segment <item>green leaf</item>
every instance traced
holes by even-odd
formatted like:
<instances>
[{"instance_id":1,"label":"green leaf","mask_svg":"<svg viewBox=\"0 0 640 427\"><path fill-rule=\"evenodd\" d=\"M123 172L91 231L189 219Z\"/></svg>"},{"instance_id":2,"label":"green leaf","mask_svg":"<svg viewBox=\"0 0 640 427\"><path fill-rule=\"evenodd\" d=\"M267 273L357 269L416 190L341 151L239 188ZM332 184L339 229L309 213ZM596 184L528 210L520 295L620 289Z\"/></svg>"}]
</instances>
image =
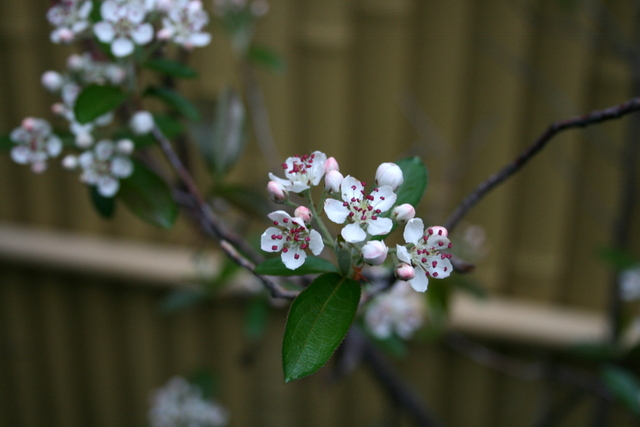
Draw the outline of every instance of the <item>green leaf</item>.
<instances>
[{"instance_id":1,"label":"green leaf","mask_svg":"<svg viewBox=\"0 0 640 427\"><path fill-rule=\"evenodd\" d=\"M194 78L198 76L198 73L192 68L181 62L164 58L157 58L155 59L151 59L144 63L144 67L148 68L173 77L182 78Z\"/></svg>"},{"instance_id":2,"label":"green leaf","mask_svg":"<svg viewBox=\"0 0 640 427\"><path fill-rule=\"evenodd\" d=\"M122 104L128 97L127 93L122 92L120 88L114 86L100 85L94 84L86 87L78 96L74 108L75 119L81 124L88 123L105 114L114 110Z\"/></svg>"},{"instance_id":3,"label":"green leaf","mask_svg":"<svg viewBox=\"0 0 640 427\"><path fill-rule=\"evenodd\" d=\"M603 381L614 396L636 416L640 415L640 386L636 377L630 371L611 365L607 365L602 369L601 376Z\"/></svg>"},{"instance_id":4,"label":"green leaf","mask_svg":"<svg viewBox=\"0 0 640 427\"><path fill-rule=\"evenodd\" d=\"M275 276L293 276L309 274L316 274L328 272L337 272L335 265L328 261L314 256L307 256L303 265L294 270L289 269L285 266L280 257L278 257L267 260L256 266L255 270L257 274Z\"/></svg>"},{"instance_id":5,"label":"green leaf","mask_svg":"<svg viewBox=\"0 0 640 427\"><path fill-rule=\"evenodd\" d=\"M121 181L121 187L117 195L133 213L143 220L159 227L169 229L174 225L178 213L178 209L177 205L173 199L168 185L154 173L148 169L140 162L135 162L133 175Z\"/></svg>"},{"instance_id":6,"label":"green leaf","mask_svg":"<svg viewBox=\"0 0 640 427\"><path fill-rule=\"evenodd\" d=\"M626 251L621 250L616 248L601 248L598 252L598 256L604 261L614 268L621 270L624 270L630 268L637 267L640 262L634 255Z\"/></svg>"},{"instance_id":7,"label":"green leaf","mask_svg":"<svg viewBox=\"0 0 640 427\"><path fill-rule=\"evenodd\" d=\"M289 312L284 336L282 353L285 382L289 382L313 374L324 365L344 338L352 323L358 307L361 291L359 283L355 280L343 277L336 273L326 273L315 279L294 301Z\"/></svg>"},{"instance_id":8,"label":"green leaf","mask_svg":"<svg viewBox=\"0 0 640 427\"><path fill-rule=\"evenodd\" d=\"M284 59L271 49L267 47L258 45L251 45L248 50L247 57L252 64L263 66L270 71L278 73L285 71L286 67Z\"/></svg>"},{"instance_id":9,"label":"green leaf","mask_svg":"<svg viewBox=\"0 0 640 427\"><path fill-rule=\"evenodd\" d=\"M417 207L427 187L428 179L428 172L425 165L419 157L413 157L400 160L396 163L401 169L403 173L403 183L396 192L397 196L396 205L400 205L406 203L410 204L415 207Z\"/></svg>"},{"instance_id":10,"label":"green leaf","mask_svg":"<svg viewBox=\"0 0 640 427\"><path fill-rule=\"evenodd\" d=\"M218 390L218 381L215 375L209 368L203 367L192 373L188 378L189 383L199 388L202 394L202 398L205 400L213 399L216 395Z\"/></svg>"},{"instance_id":11,"label":"green leaf","mask_svg":"<svg viewBox=\"0 0 640 427\"><path fill-rule=\"evenodd\" d=\"M586 342L582 343L579 343L573 346L569 350L569 352L583 359L595 362L602 362L616 360L620 355L620 351L618 347L609 343L601 343Z\"/></svg>"},{"instance_id":12,"label":"green leaf","mask_svg":"<svg viewBox=\"0 0 640 427\"><path fill-rule=\"evenodd\" d=\"M253 298L248 305L245 315L245 333L248 338L253 341L257 340L263 336L267 324L270 305L266 298Z\"/></svg>"},{"instance_id":13,"label":"green leaf","mask_svg":"<svg viewBox=\"0 0 640 427\"><path fill-rule=\"evenodd\" d=\"M163 101L182 115L190 120L195 121L199 120L199 112L197 107L175 90L169 88L157 86L150 86L144 93L145 96L153 96Z\"/></svg>"},{"instance_id":14,"label":"green leaf","mask_svg":"<svg viewBox=\"0 0 640 427\"><path fill-rule=\"evenodd\" d=\"M11 139L9 135L4 135L0 137L0 151L10 151L15 144Z\"/></svg>"},{"instance_id":15,"label":"green leaf","mask_svg":"<svg viewBox=\"0 0 640 427\"><path fill-rule=\"evenodd\" d=\"M488 298L488 294L486 290L480 282L469 277L461 275L455 275L451 276L450 280L453 285L459 289L475 297L475 298L484 300Z\"/></svg>"},{"instance_id":16,"label":"green leaf","mask_svg":"<svg viewBox=\"0 0 640 427\"><path fill-rule=\"evenodd\" d=\"M247 213L255 215L260 218L264 218L271 210L271 204L264 195L264 191L257 190L253 187L246 186L238 184L223 184L214 186L212 194L216 196L224 199L233 205Z\"/></svg>"},{"instance_id":17,"label":"green leaf","mask_svg":"<svg viewBox=\"0 0 640 427\"><path fill-rule=\"evenodd\" d=\"M102 217L107 219L112 218L115 212L116 205L114 197L105 197L99 194L99 193L94 185L90 185L89 188L90 198L95 209Z\"/></svg>"}]
</instances>

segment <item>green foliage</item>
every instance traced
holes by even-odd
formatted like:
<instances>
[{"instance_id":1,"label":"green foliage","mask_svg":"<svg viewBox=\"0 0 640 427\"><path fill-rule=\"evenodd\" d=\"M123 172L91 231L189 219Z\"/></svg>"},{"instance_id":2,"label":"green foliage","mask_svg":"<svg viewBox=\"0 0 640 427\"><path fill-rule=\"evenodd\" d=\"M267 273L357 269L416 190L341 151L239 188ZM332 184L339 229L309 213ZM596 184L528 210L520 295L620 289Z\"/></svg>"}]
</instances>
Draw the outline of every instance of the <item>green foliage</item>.
<instances>
[{"instance_id":1,"label":"green foliage","mask_svg":"<svg viewBox=\"0 0 640 427\"><path fill-rule=\"evenodd\" d=\"M360 298L361 290L359 283L354 280L343 277L336 273L326 273L317 278L296 298L291 306L288 317L284 336L282 353L285 382L289 382L313 374L325 364L344 338L355 316Z\"/></svg>"},{"instance_id":2,"label":"green foliage","mask_svg":"<svg viewBox=\"0 0 640 427\"><path fill-rule=\"evenodd\" d=\"M428 172L426 167L419 157L413 157L400 160L396 164L402 169L404 182L396 191L397 196L396 205L400 205L406 203L410 204L415 207L417 207L427 187L428 181Z\"/></svg>"},{"instance_id":3,"label":"green foliage","mask_svg":"<svg viewBox=\"0 0 640 427\"><path fill-rule=\"evenodd\" d=\"M161 311L166 314L172 314L187 308L189 308L206 300L210 297L210 293L201 288L181 288L175 290L170 293L160 302L159 307Z\"/></svg>"},{"instance_id":4,"label":"green foliage","mask_svg":"<svg viewBox=\"0 0 640 427\"><path fill-rule=\"evenodd\" d=\"M247 59L251 62L256 65L262 66L268 70L273 72L280 73L286 71L286 65L284 59L271 49L267 47L253 44L249 48L247 52Z\"/></svg>"},{"instance_id":5,"label":"green foliage","mask_svg":"<svg viewBox=\"0 0 640 427\"><path fill-rule=\"evenodd\" d=\"M92 84L83 89L77 98L74 108L75 118L81 125L92 121L105 114L114 110L122 104L129 96L119 88L114 86Z\"/></svg>"},{"instance_id":6,"label":"green foliage","mask_svg":"<svg viewBox=\"0 0 640 427\"><path fill-rule=\"evenodd\" d=\"M145 67L172 77L183 78L194 78L198 76L196 70L181 62L165 58L154 58L147 61L142 65Z\"/></svg>"},{"instance_id":7,"label":"green foliage","mask_svg":"<svg viewBox=\"0 0 640 427\"><path fill-rule=\"evenodd\" d=\"M271 206L263 191L256 190L255 188L238 184L217 184L210 193L214 196L219 197L224 199L233 205L246 213L255 215L261 219L265 217L271 210Z\"/></svg>"},{"instance_id":8,"label":"green foliage","mask_svg":"<svg viewBox=\"0 0 640 427\"><path fill-rule=\"evenodd\" d=\"M316 274L328 272L337 272L335 265L328 261L314 256L307 256L303 265L294 270L288 269L282 261L280 256L267 260L256 266L255 270L257 274L276 276L293 276L309 274Z\"/></svg>"},{"instance_id":9,"label":"green foliage","mask_svg":"<svg viewBox=\"0 0 640 427\"><path fill-rule=\"evenodd\" d=\"M267 325L269 311L270 307L267 299L263 297L259 297L255 298L252 298L247 307L245 315L245 333L248 339L254 341L260 339L263 335Z\"/></svg>"},{"instance_id":10,"label":"green foliage","mask_svg":"<svg viewBox=\"0 0 640 427\"><path fill-rule=\"evenodd\" d=\"M627 370L613 365L605 365L601 372L601 377L603 381L612 394L629 410L636 416L640 416L640 385L634 374Z\"/></svg>"},{"instance_id":11,"label":"green foliage","mask_svg":"<svg viewBox=\"0 0 640 427\"><path fill-rule=\"evenodd\" d=\"M570 353L582 359L594 362L609 362L617 359L621 356L621 352L618 346L609 343L585 342L583 343L579 343L573 346L569 350Z\"/></svg>"},{"instance_id":12,"label":"green foliage","mask_svg":"<svg viewBox=\"0 0 640 427\"><path fill-rule=\"evenodd\" d=\"M14 143L11 139L9 135L2 135L0 138L0 151L10 151L15 144Z\"/></svg>"},{"instance_id":13,"label":"green foliage","mask_svg":"<svg viewBox=\"0 0 640 427\"><path fill-rule=\"evenodd\" d=\"M143 96L151 96L161 100L180 114L190 120L195 121L199 120L200 115L197 107L186 98L178 92L170 88L158 86L151 86L144 92Z\"/></svg>"},{"instance_id":14,"label":"green foliage","mask_svg":"<svg viewBox=\"0 0 640 427\"><path fill-rule=\"evenodd\" d=\"M599 257L604 261L614 268L620 270L631 268L637 266L640 262L635 256L628 252L613 248L601 248L598 252Z\"/></svg>"},{"instance_id":15,"label":"green foliage","mask_svg":"<svg viewBox=\"0 0 640 427\"><path fill-rule=\"evenodd\" d=\"M112 197L105 197L99 194L99 193L94 185L89 186L90 199L93 205L96 210L103 218L108 219L112 218L114 216L116 207L115 199Z\"/></svg>"},{"instance_id":16,"label":"green foliage","mask_svg":"<svg viewBox=\"0 0 640 427\"><path fill-rule=\"evenodd\" d=\"M449 282L457 288L464 292L465 292L478 299L484 300L488 299L488 294L486 290L481 283L474 279L470 277L463 275L455 274L450 277Z\"/></svg>"},{"instance_id":17,"label":"green foliage","mask_svg":"<svg viewBox=\"0 0 640 427\"><path fill-rule=\"evenodd\" d=\"M140 162L134 162L134 170L131 176L121 181L121 187L117 195L131 211L141 219L147 222L162 228L169 229L173 227L178 214L178 208L172 197L171 191L166 183L153 172L148 169Z\"/></svg>"}]
</instances>

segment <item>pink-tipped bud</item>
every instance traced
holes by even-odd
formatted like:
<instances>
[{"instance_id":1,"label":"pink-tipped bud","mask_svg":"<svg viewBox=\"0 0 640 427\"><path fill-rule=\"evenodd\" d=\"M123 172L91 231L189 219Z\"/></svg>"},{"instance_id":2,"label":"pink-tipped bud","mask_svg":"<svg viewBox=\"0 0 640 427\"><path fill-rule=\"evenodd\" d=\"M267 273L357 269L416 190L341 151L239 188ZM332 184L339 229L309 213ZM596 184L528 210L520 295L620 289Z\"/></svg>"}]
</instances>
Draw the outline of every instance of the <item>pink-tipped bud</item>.
<instances>
[{"instance_id":1,"label":"pink-tipped bud","mask_svg":"<svg viewBox=\"0 0 640 427\"><path fill-rule=\"evenodd\" d=\"M439 226L433 226L426 229L430 236L431 235L437 235L445 237L449 236L448 235L448 231L445 227Z\"/></svg>"},{"instance_id":2,"label":"pink-tipped bud","mask_svg":"<svg viewBox=\"0 0 640 427\"><path fill-rule=\"evenodd\" d=\"M387 256L388 252L388 248L383 241L377 241L373 240L368 242L363 246L361 250L361 254L363 259L367 264L374 265L378 265L382 264L385 260Z\"/></svg>"},{"instance_id":3,"label":"pink-tipped bud","mask_svg":"<svg viewBox=\"0 0 640 427\"><path fill-rule=\"evenodd\" d=\"M392 209L391 218L395 221L400 224L404 224L415 217L415 209L411 204L405 203L406 204L399 205Z\"/></svg>"},{"instance_id":4,"label":"pink-tipped bud","mask_svg":"<svg viewBox=\"0 0 640 427\"><path fill-rule=\"evenodd\" d=\"M325 173L329 173L331 171L336 170L334 171L339 171L339 166L337 161L334 157L330 157L326 160L325 165Z\"/></svg>"},{"instance_id":5,"label":"pink-tipped bud","mask_svg":"<svg viewBox=\"0 0 640 427\"><path fill-rule=\"evenodd\" d=\"M172 37L173 33L170 29L164 28L157 32L157 38L162 41L164 41L168 40Z\"/></svg>"},{"instance_id":6,"label":"pink-tipped bud","mask_svg":"<svg viewBox=\"0 0 640 427\"><path fill-rule=\"evenodd\" d=\"M300 206L295 209L294 213L294 217L297 217L302 219L305 223L305 224L309 224L310 223L313 216L311 212L307 207L303 206Z\"/></svg>"},{"instance_id":7,"label":"pink-tipped bud","mask_svg":"<svg viewBox=\"0 0 640 427\"><path fill-rule=\"evenodd\" d=\"M385 163L382 163L377 169L375 178L377 186L382 186L386 185L391 186L394 192L403 182L403 175L402 171L399 166L394 163L389 162Z\"/></svg>"},{"instance_id":8,"label":"pink-tipped bud","mask_svg":"<svg viewBox=\"0 0 640 427\"><path fill-rule=\"evenodd\" d=\"M332 170L325 174L325 190L331 193L336 193L340 191L340 187L344 178L342 174L337 170Z\"/></svg>"},{"instance_id":9,"label":"pink-tipped bud","mask_svg":"<svg viewBox=\"0 0 640 427\"><path fill-rule=\"evenodd\" d=\"M411 265L404 263L402 263L397 266L395 273L396 277L400 280L407 281L413 279L415 276L415 270Z\"/></svg>"},{"instance_id":10,"label":"pink-tipped bud","mask_svg":"<svg viewBox=\"0 0 640 427\"><path fill-rule=\"evenodd\" d=\"M57 35L60 41L64 43L69 43L73 41L75 36L74 32L71 30L66 28L62 28L57 31Z\"/></svg>"},{"instance_id":11,"label":"pink-tipped bud","mask_svg":"<svg viewBox=\"0 0 640 427\"><path fill-rule=\"evenodd\" d=\"M269 195L270 199L276 203L283 203L287 200L288 196L288 192L286 190L283 185L275 181L269 181L267 187L267 191Z\"/></svg>"},{"instance_id":12,"label":"pink-tipped bud","mask_svg":"<svg viewBox=\"0 0 640 427\"><path fill-rule=\"evenodd\" d=\"M63 115L66 110L64 104L60 103L54 103L51 108L51 110L54 114L59 115Z\"/></svg>"},{"instance_id":13,"label":"pink-tipped bud","mask_svg":"<svg viewBox=\"0 0 640 427\"><path fill-rule=\"evenodd\" d=\"M48 90L52 92L57 92L61 88L64 83L64 79L61 74L55 71L46 71L41 77L41 84Z\"/></svg>"},{"instance_id":14,"label":"pink-tipped bud","mask_svg":"<svg viewBox=\"0 0 640 427\"><path fill-rule=\"evenodd\" d=\"M21 124L24 129L28 131L33 131L35 128L36 124L36 120L32 117L28 117L24 119L23 120Z\"/></svg>"}]
</instances>

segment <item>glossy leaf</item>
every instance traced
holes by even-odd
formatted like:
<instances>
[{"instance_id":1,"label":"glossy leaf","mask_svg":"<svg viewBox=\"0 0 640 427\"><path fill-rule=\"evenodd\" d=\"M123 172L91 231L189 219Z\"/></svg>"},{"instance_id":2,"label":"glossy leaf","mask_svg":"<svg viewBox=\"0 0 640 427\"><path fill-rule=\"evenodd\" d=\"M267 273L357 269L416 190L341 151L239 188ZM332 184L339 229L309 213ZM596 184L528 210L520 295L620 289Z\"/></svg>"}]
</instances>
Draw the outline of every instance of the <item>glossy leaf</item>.
<instances>
[{"instance_id":1,"label":"glossy leaf","mask_svg":"<svg viewBox=\"0 0 640 427\"><path fill-rule=\"evenodd\" d=\"M614 396L636 416L640 415L640 385L636 377L629 371L609 364L602 369L601 376L603 381Z\"/></svg>"},{"instance_id":2,"label":"glossy leaf","mask_svg":"<svg viewBox=\"0 0 640 427\"><path fill-rule=\"evenodd\" d=\"M147 89L144 94L146 96L152 96L162 100L163 101L182 115L190 120L195 121L199 119L199 112L196 106L193 104L186 98L176 91L167 87L153 86Z\"/></svg>"},{"instance_id":3,"label":"glossy leaf","mask_svg":"<svg viewBox=\"0 0 640 427\"><path fill-rule=\"evenodd\" d=\"M81 125L92 121L103 115L116 109L129 97L119 88L114 86L100 85L93 84L86 87L78 96L74 108L75 118Z\"/></svg>"},{"instance_id":4,"label":"glossy leaf","mask_svg":"<svg viewBox=\"0 0 640 427\"><path fill-rule=\"evenodd\" d=\"M352 323L357 310L361 292L360 284L355 280L343 277L336 273L326 273L315 279L293 302L288 317L284 336L282 353L285 382L289 382L313 374L325 364L344 338Z\"/></svg>"},{"instance_id":5,"label":"glossy leaf","mask_svg":"<svg viewBox=\"0 0 640 427\"><path fill-rule=\"evenodd\" d=\"M135 162L134 171L131 176L121 181L121 187L117 195L133 213L143 220L159 227L169 229L174 225L178 212L178 207L172 197L171 192L167 184L154 173L139 162Z\"/></svg>"},{"instance_id":6,"label":"glossy leaf","mask_svg":"<svg viewBox=\"0 0 640 427\"><path fill-rule=\"evenodd\" d=\"M92 185L87 188L89 188L90 198L95 209L102 217L107 219L112 218L115 212L116 205L115 202L115 198L111 197L105 197L100 195L95 186Z\"/></svg>"},{"instance_id":7,"label":"glossy leaf","mask_svg":"<svg viewBox=\"0 0 640 427\"><path fill-rule=\"evenodd\" d=\"M309 274L316 274L328 272L337 272L336 266L327 260L313 256L307 256L303 265L294 270L288 269L282 261L280 256L265 261L256 266L255 272L262 275L279 276L293 276Z\"/></svg>"},{"instance_id":8,"label":"glossy leaf","mask_svg":"<svg viewBox=\"0 0 640 427\"><path fill-rule=\"evenodd\" d=\"M428 181L428 172L425 165L419 157L412 157L401 160L395 163L402 169L404 179L403 183L397 190L397 196L396 205L408 203L415 207L417 207L427 187Z\"/></svg>"},{"instance_id":9,"label":"glossy leaf","mask_svg":"<svg viewBox=\"0 0 640 427\"><path fill-rule=\"evenodd\" d=\"M194 78L198 76L198 73L188 65L181 62L163 58L154 58L156 59L151 59L145 62L144 67L148 68L173 77L182 78Z\"/></svg>"},{"instance_id":10,"label":"glossy leaf","mask_svg":"<svg viewBox=\"0 0 640 427\"><path fill-rule=\"evenodd\" d=\"M248 58L253 64L262 66L273 72L283 72L286 68L285 60L271 49L264 46L256 45L251 45L248 50L247 55Z\"/></svg>"}]
</instances>

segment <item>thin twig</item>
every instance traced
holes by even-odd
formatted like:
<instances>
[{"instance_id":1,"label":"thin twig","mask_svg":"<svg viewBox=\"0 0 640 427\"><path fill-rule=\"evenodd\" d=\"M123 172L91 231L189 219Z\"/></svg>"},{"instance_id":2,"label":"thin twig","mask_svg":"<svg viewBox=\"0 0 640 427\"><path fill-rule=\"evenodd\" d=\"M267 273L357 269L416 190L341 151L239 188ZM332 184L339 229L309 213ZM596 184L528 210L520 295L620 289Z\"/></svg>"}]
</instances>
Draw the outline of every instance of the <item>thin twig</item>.
<instances>
[{"instance_id":1,"label":"thin twig","mask_svg":"<svg viewBox=\"0 0 640 427\"><path fill-rule=\"evenodd\" d=\"M485 195L516 172L532 159L555 135L567 129L583 127L618 118L636 111L640 110L640 97L636 97L624 103L601 110L597 110L584 115L552 123L535 141L532 145L523 150L515 159L476 187L457 207L445 222L444 227L451 231Z\"/></svg>"}]
</instances>

